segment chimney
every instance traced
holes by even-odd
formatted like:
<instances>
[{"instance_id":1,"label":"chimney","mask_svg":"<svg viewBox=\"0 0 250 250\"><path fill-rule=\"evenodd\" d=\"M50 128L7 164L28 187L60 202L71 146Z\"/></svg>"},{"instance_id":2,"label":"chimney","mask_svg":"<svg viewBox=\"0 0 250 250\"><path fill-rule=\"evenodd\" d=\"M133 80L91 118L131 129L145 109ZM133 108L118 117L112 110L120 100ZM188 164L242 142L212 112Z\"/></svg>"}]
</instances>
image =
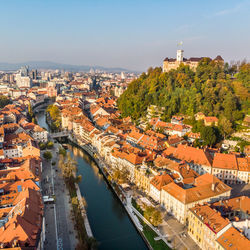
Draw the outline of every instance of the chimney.
<instances>
[{"instance_id":1,"label":"chimney","mask_svg":"<svg viewBox=\"0 0 250 250\"><path fill-rule=\"evenodd\" d=\"M211 187L212 191L215 191L215 183L212 183Z\"/></svg>"}]
</instances>

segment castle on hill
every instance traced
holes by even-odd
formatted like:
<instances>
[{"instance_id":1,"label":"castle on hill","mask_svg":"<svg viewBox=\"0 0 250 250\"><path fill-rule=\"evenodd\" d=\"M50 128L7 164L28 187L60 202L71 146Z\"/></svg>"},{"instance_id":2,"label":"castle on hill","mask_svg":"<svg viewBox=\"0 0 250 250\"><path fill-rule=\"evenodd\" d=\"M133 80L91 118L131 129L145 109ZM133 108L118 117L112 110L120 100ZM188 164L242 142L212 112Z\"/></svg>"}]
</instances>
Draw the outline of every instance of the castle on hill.
<instances>
[{"instance_id":1,"label":"castle on hill","mask_svg":"<svg viewBox=\"0 0 250 250\"><path fill-rule=\"evenodd\" d=\"M188 59L183 57L183 50L179 49L178 51L177 49L177 55L176 59L172 58L165 58L163 62L163 72L167 72L173 69L177 69L181 63L185 65L188 65L191 69L195 71L198 65L199 61L200 61L205 57L192 57ZM213 60L219 62L224 62L223 58L219 55Z\"/></svg>"}]
</instances>

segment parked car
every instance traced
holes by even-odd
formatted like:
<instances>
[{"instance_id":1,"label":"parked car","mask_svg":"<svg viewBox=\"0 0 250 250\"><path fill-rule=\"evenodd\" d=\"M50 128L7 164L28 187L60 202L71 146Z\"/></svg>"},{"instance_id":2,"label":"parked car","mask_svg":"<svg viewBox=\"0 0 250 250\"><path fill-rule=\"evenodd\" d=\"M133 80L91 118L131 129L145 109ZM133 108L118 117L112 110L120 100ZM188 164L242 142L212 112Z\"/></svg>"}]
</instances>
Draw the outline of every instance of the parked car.
<instances>
[{"instance_id":1,"label":"parked car","mask_svg":"<svg viewBox=\"0 0 250 250\"><path fill-rule=\"evenodd\" d=\"M221 146L224 150L228 150L230 146L227 144L222 144L222 146Z\"/></svg>"}]
</instances>

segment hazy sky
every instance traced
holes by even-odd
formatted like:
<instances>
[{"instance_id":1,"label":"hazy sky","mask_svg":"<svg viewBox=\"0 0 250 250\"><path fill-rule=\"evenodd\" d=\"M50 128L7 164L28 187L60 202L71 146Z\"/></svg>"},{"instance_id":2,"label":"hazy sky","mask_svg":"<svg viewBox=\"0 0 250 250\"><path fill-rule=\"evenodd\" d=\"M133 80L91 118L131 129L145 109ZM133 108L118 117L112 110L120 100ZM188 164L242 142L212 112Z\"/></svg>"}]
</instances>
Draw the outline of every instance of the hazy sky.
<instances>
[{"instance_id":1,"label":"hazy sky","mask_svg":"<svg viewBox=\"0 0 250 250\"><path fill-rule=\"evenodd\" d=\"M234 60L250 59L250 0L241 1L235 0L180 0L176 1L172 0L77 0L0 0L0 62L20 62L33 60L48 60L63 63L87 65L98 65L108 67L123 67L135 70L145 70L150 66L160 65L165 57L175 57L178 41L183 41L184 57L197 56L207 56L214 57L219 54L227 61Z\"/></svg>"}]
</instances>

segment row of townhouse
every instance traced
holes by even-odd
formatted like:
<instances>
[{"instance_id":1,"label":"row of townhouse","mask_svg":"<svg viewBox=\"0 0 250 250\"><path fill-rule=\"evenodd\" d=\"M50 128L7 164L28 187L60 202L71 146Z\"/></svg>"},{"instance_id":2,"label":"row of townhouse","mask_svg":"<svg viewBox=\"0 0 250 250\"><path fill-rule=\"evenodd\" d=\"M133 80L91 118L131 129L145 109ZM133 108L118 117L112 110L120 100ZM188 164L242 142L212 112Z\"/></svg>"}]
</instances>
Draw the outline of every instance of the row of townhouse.
<instances>
[{"instance_id":1,"label":"row of townhouse","mask_svg":"<svg viewBox=\"0 0 250 250\"><path fill-rule=\"evenodd\" d=\"M216 153L213 155L207 150L200 149L191 147L186 145L179 144L176 148L174 147L170 147L164 151L163 155L172 159L179 161L185 161L193 169L200 174L209 173L214 175L227 184L231 184L250 183L250 170L249 157L240 157L234 154L228 154Z\"/></svg>"},{"instance_id":2,"label":"row of townhouse","mask_svg":"<svg viewBox=\"0 0 250 250\"><path fill-rule=\"evenodd\" d=\"M215 177L210 174L205 174L201 176L184 163L177 163L171 160L159 156L154 160L155 166L147 166L145 163L134 167L135 178L134 179L134 183L154 200L169 212L175 216L182 224L187 223L187 215L188 209L192 207L196 204L202 204L206 202L214 201L226 197L230 197L231 188Z\"/></svg>"},{"instance_id":3,"label":"row of townhouse","mask_svg":"<svg viewBox=\"0 0 250 250\"><path fill-rule=\"evenodd\" d=\"M161 190L160 204L169 212L175 216L177 220L184 224L188 223L187 217L189 208L193 207L197 204L203 204L209 202L217 201L224 198L229 198L231 193L231 188L225 184L215 177L210 174L205 174L196 178L195 177L193 184L185 185L181 183L172 182L167 185L163 186Z\"/></svg>"}]
</instances>

